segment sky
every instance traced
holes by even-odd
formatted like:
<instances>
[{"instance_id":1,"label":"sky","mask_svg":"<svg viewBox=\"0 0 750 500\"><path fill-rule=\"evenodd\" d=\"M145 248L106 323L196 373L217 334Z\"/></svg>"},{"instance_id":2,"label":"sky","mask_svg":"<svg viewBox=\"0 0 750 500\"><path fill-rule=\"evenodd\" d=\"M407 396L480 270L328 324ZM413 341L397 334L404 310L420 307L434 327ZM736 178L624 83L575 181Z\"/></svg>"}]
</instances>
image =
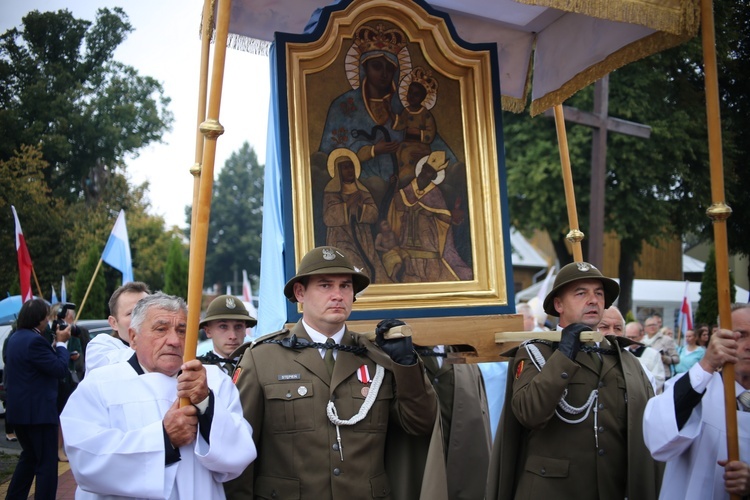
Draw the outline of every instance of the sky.
<instances>
[{"instance_id":1,"label":"sky","mask_svg":"<svg viewBox=\"0 0 750 500\"><path fill-rule=\"evenodd\" d=\"M0 33L22 25L22 18L32 10L47 11L70 10L75 18L94 21L98 8L122 7L134 29L114 53L115 60L134 67L140 75L153 77L163 85L165 94L172 99L169 108L175 116L172 131L163 135L163 142L150 145L141 150L137 158L126 158L127 174L131 183L136 185L148 180L150 184L148 197L151 203L150 213L163 216L167 227L186 227L184 211L186 206L192 203L193 178L189 171L195 159L200 55L201 51L199 33L203 0L3 0L0 4ZM247 141L256 151L260 163L265 164L266 130L270 92L269 59L263 56L227 49L219 122L226 130L217 140L215 167L215 179L227 159ZM209 64L209 82L212 68Z\"/></svg>"}]
</instances>

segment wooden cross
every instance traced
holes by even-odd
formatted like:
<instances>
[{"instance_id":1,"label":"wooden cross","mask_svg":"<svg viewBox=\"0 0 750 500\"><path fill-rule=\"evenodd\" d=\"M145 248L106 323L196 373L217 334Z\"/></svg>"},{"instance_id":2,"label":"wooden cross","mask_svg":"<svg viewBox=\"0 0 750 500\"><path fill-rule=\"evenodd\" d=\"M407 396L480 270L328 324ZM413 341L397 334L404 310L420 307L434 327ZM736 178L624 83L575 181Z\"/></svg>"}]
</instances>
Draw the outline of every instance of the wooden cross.
<instances>
[{"instance_id":1,"label":"wooden cross","mask_svg":"<svg viewBox=\"0 0 750 500\"><path fill-rule=\"evenodd\" d=\"M650 126L640 124L608 116L609 75L607 75L595 83L594 94L594 109L592 113L583 111L567 106L563 106L565 120L593 128L593 145L592 150L591 173L590 223L588 236L589 240L588 262L601 269L603 268L603 256L606 174L607 134L610 131L648 139L651 132ZM554 110L548 110L543 114L548 117L554 117Z\"/></svg>"}]
</instances>

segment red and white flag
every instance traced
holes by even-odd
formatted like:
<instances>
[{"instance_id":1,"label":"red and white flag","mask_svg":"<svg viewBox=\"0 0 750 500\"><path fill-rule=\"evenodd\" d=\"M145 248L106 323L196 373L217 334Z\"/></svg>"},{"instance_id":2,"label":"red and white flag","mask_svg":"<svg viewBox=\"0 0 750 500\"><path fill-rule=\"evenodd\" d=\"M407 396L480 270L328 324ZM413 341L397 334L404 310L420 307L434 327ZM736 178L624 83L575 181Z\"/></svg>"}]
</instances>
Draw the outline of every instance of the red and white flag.
<instances>
[{"instance_id":1,"label":"red and white flag","mask_svg":"<svg viewBox=\"0 0 750 500\"><path fill-rule=\"evenodd\" d=\"M32 270L32 263L18 217L15 207L11 206L15 222L15 239L17 254L20 282L22 302L26 302L32 298L31 278Z\"/></svg>"},{"instance_id":2,"label":"red and white flag","mask_svg":"<svg viewBox=\"0 0 750 500\"><path fill-rule=\"evenodd\" d=\"M693 316L691 303L688 294L688 288L690 282L686 281L685 290L681 307L680 312L680 329L683 334L689 330L693 330Z\"/></svg>"}]
</instances>

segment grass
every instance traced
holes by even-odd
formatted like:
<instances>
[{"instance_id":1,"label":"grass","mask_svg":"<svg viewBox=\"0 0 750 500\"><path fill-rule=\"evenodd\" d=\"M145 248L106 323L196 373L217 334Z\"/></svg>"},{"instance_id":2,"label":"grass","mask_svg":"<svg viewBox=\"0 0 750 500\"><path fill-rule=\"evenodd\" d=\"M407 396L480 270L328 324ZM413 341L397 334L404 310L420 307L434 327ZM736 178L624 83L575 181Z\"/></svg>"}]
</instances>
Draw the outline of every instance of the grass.
<instances>
[{"instance_id":1,"label":"grass","mask_svg":"<svg viewBox=\"0 0 750 500\"><path fill-rule=\"evenodd\" d=\"M10 480L14 471L19 458L17 455L10 454L0 453L0 483L4 483Z\"/></svg>"}]
</instances>

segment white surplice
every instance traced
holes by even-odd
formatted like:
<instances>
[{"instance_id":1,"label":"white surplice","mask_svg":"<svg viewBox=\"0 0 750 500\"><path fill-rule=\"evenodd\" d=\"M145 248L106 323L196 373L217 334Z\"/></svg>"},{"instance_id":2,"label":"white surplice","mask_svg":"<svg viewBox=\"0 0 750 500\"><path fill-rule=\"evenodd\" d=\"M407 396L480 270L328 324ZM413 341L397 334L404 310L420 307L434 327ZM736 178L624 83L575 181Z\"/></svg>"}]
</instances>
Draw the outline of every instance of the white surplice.
<instances>
[{"instance_id":1,"label":"white surplice","mask_svg":"<svg viewBox=\"0 0 750 500\"><path fill-rule=\"evenodd\" d=\"M711 377L702 400L693 410L688 420L680 431L677 427L674 400L674 385L678 379L694 370L703 370L697 363L690 370L667 381L663 394L650 399L645 409L643 426L645 443L656 460L667 462L660 495L661 500L713 500L730 498L724 487L723 470L716 462L727 458L727 442L723 385L721 376L716 372ZM750 412L738 412L738 430L740 449L740 461L750 464ZM735 384L737 389L741 390L739 384Z\"/></svg>"},{"instance_id":2,"label":"white surplice","mask_svg":"<svg viewBox=\"0 0 750 500\"><path fill-rule=\"evenodd\" d=\"M120 339L108 334L100 334L95 337L87 344L85 356L85 370L86 374L96 368L128 360L134 354L134 350L127 345Z\"/></svg>"},{"instance_id":3,"label":"white surplice","mask_svg":"<svg viewBox=\"0 0 750 500\"><path fill-rule=\"evenodd\" d=\"M99 368L84 379L71 396L61 416L65 447L78 488L76 499L131 498L195 499L225 499L222 483L238 476L256 456L251 427L243 415L238 392L230 378L216 366L206 366L208 384L214 395L213 417L208 444L198 431L195 442L180 448L181 460L165 467L165 447L162 418L176 399L177 379L158 373L138 374L127 361Z\"/></svg>"}]
</instances>

